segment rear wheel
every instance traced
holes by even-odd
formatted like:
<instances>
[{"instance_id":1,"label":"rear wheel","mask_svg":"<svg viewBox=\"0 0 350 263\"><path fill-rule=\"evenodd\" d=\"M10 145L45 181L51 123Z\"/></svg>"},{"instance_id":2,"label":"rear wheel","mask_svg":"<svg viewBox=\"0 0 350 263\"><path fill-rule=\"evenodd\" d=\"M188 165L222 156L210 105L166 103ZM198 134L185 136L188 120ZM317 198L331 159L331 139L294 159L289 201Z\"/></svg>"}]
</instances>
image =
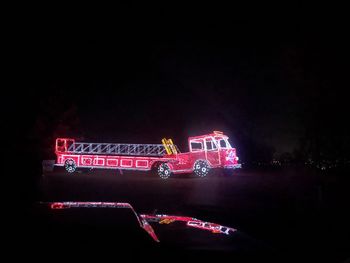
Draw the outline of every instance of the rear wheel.
<instances>
[{"instance_id":1,"label":"rear wheel","mask_svg":"<svg viewBox=\"0 0 350 263\"><path fill-rule=\"evenodd\" d=\"M65 165L64 166L66 170L68 173L72 173L76 171L76 164L74 160L72 159L68 159L65 161Z\"/></svg>"},{"instance_id":2,"label":"rear wheel","mask_svg":"<svg viewBox=\"0 0 350 263\"><path fill-rule=\"evenodd\" d=\"M158 167L157 171L159 176L161 177L159 178L165 179L169 178L171 174L171 171L169 165L166 163L161 163Z\"/></svg>"},{"instance_id":3,"label":"rear wheel","mask_svg":"<svg viewBox=\"0 0 350 263\"><path fill-rule=\"evenodd\" d=\"M199 160L195 162L194 168L194 172L197 176L202 177L203 177L207 176L210 170L210 168L207 162L203 160Z\"/></svg>"}]
</instances>

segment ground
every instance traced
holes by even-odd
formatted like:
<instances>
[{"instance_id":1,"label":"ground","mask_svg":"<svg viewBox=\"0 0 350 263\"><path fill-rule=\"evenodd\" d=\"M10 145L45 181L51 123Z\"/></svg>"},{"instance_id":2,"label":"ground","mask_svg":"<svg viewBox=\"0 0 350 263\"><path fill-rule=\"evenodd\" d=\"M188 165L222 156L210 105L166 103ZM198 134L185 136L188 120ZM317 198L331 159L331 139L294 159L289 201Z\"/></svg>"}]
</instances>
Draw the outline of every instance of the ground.
<instances>
[{"instance_id":1,"label":"ground","mask_svg":"<svg viewBox=\"0 0 350 263\"><path fill-rule=\"evenodd\" d=\"M247 235L275 249L284 255L302 262L306 259L328 262L341 262L350 256L349 247L350 242L347 210L349 197L348 186L349 180L345 177L335 179L334 175L301 169L280 169L273 171L240 170L228 175L217 171L204 178L177 175L166 180L161 179L152 173L127 171L122 173L110 170L97 170L68 174L61 170L46 173L41 176L37 186L40 193L38 197L41 201L114 201L131 203L139 213L153 213L183 215L236 228Z\"/></svg>"}]
</instances>

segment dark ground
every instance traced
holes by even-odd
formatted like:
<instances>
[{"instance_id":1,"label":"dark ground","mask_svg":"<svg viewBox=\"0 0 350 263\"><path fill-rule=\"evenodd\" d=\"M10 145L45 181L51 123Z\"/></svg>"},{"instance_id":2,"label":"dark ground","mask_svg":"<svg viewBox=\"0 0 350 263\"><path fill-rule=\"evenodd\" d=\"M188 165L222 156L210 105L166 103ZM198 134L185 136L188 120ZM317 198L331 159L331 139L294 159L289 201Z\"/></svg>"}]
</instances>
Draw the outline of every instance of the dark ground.
<instances>
[{"instance_id":1,"label":"dark ground","mask_svg":"<svg viewBox=\"0 0 350 263\"><path fill-rule=\"evenodd\" d=\"M68 175L60 171L44 174L38 181L38 201L107 201L130 202L139 213L153 213L157 208L157 213L191 216L203 220L233 227L248 236L272 248L283 256L283 261L288 260L300 262L343 262L350 257L350 232L348 211L350 196L348 189L350 181L340 174L323 173L301 169L281 169L273 171L253 171L243 170L235 172L232 176L225 176L219 172L213 173L206 178L200 178L176 176L167 180L162 180L149 173L124 172L95 170L91 172Z\"/></svg>"}]
</instances>

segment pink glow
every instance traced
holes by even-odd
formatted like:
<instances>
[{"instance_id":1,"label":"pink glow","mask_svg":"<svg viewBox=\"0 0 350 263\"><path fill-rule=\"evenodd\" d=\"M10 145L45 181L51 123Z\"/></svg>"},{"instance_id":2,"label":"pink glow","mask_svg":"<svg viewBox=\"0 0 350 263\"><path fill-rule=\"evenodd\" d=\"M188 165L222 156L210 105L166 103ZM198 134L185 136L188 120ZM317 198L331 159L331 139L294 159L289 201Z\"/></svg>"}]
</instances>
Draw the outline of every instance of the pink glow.
<instances>
[{"instance_id":1,"label":"pink glow","mask_svg":"<svg viewBox=\"0 0 350 263\"><path fill-rule=\"evenodd\" d=\"M156 222L160 224L170 224L174 222L185 222L188 227L191 227L203 230L206 230L211 232L215 234L224 234L228 235L236 231L236 229L228 227L213 223L202 221L198 219L190 217L181 216L165 215L152 215L142 214L141 217L150 222Z\"/></svg>"},{"instance_id":2,"label":"pink glow","mask_svg":"<svg viewBox=\"0 0 350 263\"><path fill-rule=\"evenodd\" d=\"M97 168L124 169L146 171L153 169L155 165L166 163L169 170L165 175L158 174L165 179L172 174L190 173L194 172L198 175L202 177L207 175L210 169L215 168L240 168L235 148L231 148L228 142L229 137L218 131L214 131L213 133L194 137L189 137L188 142L190 151L185 153L167 154L164 150L164 154L159 156L140 155L132 155L125 154L121 155L115 154L107 154L103 151L97 152L100 154L92 154L88 151L68 150L78 144L88 145L91 143L76 143L74 139L64 138L57 138L55 149L57 160L56 165L61 166L65 166L66 170L70 172L74 172L76 168ZM99 144L104 147L105 144ZM160 173L165 169L161 169Z\"/></svg>"},{"instance_id":3,"label":"pink glow","mask_svg":"<svg viewBox=\"0 0 350 263\"><path fill-rule=\"evenodd\" d=\"M160 242L155 232L150 223L166 224L170 224L176 222L181 222L185 223L187 227L195 228L207 231L209 231L214 234L222 234L229 235L236 231L236 229L228 227L213 223L203 221L192 217L171 215L158 214L154 215L150 214L143 214L139 215L129 203L117 202L52 202L48 203L51 209L56 210L66 209L81 208L124 208L132 210L136 217L139 223L140 227L146 231L152 238L155 242Z\"/></svg>"}]
</instances>

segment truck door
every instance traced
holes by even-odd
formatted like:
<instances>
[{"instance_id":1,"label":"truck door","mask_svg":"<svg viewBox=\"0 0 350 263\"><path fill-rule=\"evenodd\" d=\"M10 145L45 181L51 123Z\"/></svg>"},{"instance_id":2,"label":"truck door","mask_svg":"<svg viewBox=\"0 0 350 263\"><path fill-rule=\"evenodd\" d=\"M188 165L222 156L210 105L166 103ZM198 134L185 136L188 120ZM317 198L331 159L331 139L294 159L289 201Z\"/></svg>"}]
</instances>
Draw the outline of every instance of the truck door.
<instances>
[{"instance_id":1,"label":"truck door","mask_svg":"<svg viewBox=\"0 0 350 263\"><path fill-rule=\"evenodd\" d=\"M206 139L205 137L205 144L206 158L209 163L213 166L215 167L220 165L220 159L218 147L215 141L211 137L207 137Z\"/></svg>"}]
</instances>

